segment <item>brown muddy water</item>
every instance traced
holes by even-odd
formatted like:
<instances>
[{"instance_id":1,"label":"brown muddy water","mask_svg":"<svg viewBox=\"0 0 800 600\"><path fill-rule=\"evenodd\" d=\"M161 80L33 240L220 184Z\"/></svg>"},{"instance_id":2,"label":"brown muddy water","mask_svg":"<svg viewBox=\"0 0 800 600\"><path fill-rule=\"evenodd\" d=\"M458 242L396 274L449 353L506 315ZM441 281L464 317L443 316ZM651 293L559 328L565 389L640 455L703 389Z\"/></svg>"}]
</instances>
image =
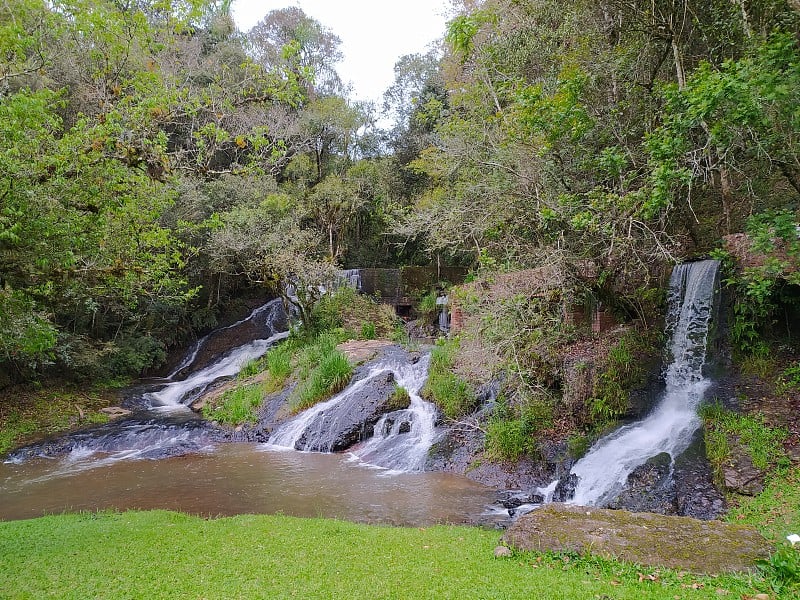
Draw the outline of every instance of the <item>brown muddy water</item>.
<instances>
[{"instance_id":1,"label":"brown muddy water","mask_svg":"<svg viewBox=\"0 0 800 600\"><path fill-rule=\"evenodd\" d=\"M20 464L0 464L0 520L33 518L47 514L108 509L169 509L209 517L243 514L283 514L302 517L328 517L358 522L416 526L443 523L489 524L493 522L489 506L495 498L492 491L463 477L444 473L394 473L362 465L345 455L273 451L256 444L221 444L206 452L156 460L118 460L115 456L71 454L68 458L31 460Z\"/></svg>"}]
</instances>

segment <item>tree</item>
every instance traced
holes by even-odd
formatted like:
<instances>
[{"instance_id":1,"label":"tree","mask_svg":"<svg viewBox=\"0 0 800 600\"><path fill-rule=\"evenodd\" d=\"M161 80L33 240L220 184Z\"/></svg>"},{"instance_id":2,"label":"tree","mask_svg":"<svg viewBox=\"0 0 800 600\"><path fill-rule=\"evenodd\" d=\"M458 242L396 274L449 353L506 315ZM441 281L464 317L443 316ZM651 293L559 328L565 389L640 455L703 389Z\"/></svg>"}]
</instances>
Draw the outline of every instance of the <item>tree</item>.
<instances>
[{"instance_id":1,"label":"tree","mask_svg":"<svg viewBox=\"0 0 800 600\"><path fill-rule=\"evenodd\" d=\"M294 73L299 81L307 82L306 94L311 98L318 92L325 94L336 94L342 90L342 84L334 66L343 59L340 48L341 40L329 30L312 18L307 16L299 7L290 7L269 12L247 35L257 61L268 70L277 68Z\"/></svg>"}]
</instances>

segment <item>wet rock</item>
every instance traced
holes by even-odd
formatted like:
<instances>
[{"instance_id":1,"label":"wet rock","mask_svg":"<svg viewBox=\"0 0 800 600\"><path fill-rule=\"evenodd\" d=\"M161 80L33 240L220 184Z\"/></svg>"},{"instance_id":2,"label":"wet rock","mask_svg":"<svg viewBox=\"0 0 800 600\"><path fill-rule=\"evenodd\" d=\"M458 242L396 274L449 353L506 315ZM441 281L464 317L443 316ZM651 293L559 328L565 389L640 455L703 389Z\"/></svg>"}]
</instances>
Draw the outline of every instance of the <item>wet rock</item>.
<instances>
[{"instance_id":1,"label":"wet rock","mask_svg":"<svg viewBox=\"0 0 800 600\"><path fill-rule=\"evenodd\" d=\"M723 477L725 487L728 491L743 495L754 496L762 492L764 488L763 479L763 473L754 466L751 459L747 456L738 456L736 460L723 466Z\"/></svg>"},{"instance_id":2,"label":"wet rock","mask_svg":"<svg viewBox=\"0 0 800 600\"><path fill-rule=\"evenodd\" d=\"M507 509L515 509L526 504L540 504L544 501L544 497L540 494L533 492L526 492L519 490L505 490L498 493L497 503Z\"/></svg>"},{"instance_id":3,"label":"wet rock","mask_svg":"<svg viewBox=\"0 0 800 600\"><path fill-rule=\"evenodd\" d=\"M756 560L767 557L771 549L770 545L755 528L746 525L725 523L717 521L704 521L683 517L591 508L560 504L550 504L518 518L502 536L502 542L518 550L590 553L597 556L612 557L629 562L650 566L661 566L700 573L715 574L724 572L753 570Z\"/></svg>"},{"instance_id":4,"label":"wet rock","mask_svg":"<svg viewBox=\"0 0 800 600\"><path fill-rule=\"evenodd\" d=\"M22 462L35 458L57 458L78 449L106 453L124 452L131 453L131 457L143 459L157 459L183 455L202 451L208 446L223 439L222 432L211 424L193 416L175 415L154 418L150 416L130 418L84 429L29 445L14 451L6 457L11 462Z\"/></svg>"},{"instance_id":5,"label":"wet rock","mask_svg":"<svg viewBox=\"0 0 800 600\"><path fill-rule=\"evenodd\" d=\"M672 459L669 453L661 453L649 459L630 473L623 490L607 507L614 509L624 509L635 512L650 512L665 515L672 515L677 514L677 505L674 482L672 476Z\"/></svg>"},{"instance_id":6,"label":"wet rock","mask_svg":"<svg viewBox=\"0 0 800 600\"><path fill-rule=\"evenodd\" d=\"M392 400L395 379L391 371L384 374L374 377L355 394L347 397L330 409L320 413L308 426L295 445L297 449L308 451L335 452L345 450L351 446L370 437L373 433L375 425L382 416L392 410Z\"/></svg>"},{"instance_id":7,"label":"wet rock","mask_svg":"<svg viewBox=\"0 0 800 600\"><path fill-rule=\"evenodd\" d=\"M700 439L691 445L681 456L676 459L673 474L676 491L677 514L704 520L718 519L725 511L726 507L724 496L714 483L712 470L706 458L705 444L702 439L702 435L697 435Z\"/></svg>"},{"instance_id":8,"label":"wet rock","mask_svg":"<svg viewBox=\"0 0 800 600\"><path fill-rule=\"evenodd\" d=\"M572 473L567 473L560 478L553 495L553 502L566 502L570 500L574 497L576 487L580 478Z\"/></svg>"}]
</instances>

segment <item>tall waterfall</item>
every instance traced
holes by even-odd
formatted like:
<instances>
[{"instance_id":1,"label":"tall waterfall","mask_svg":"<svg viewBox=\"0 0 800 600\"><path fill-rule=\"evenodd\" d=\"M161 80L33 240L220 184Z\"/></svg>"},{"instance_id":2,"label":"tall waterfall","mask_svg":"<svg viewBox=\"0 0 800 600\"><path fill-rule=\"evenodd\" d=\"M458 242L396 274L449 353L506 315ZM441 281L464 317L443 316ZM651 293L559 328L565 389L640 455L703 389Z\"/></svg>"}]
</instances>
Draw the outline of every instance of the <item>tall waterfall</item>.
<instances>
[{"instance_id":1,"label":"tall waterfall","mask_svg":"<svg viewBox=\"0 0 800 600\"><path fill-rule=\"evenodd\" d=\"M650 458L664 452L669 453L674 459L686 449L701 422L697 414L697 409L710 382L702 373L706 358L706 350L709 327L712 319L718 279L718 261L706 260L676 266L671 276L667 322L667 332L671 337L670 347L672 358L665 375L666 388L660 401L651 414L642 421L624 426L598 441L583 458L573 466L572 473L579 477L572 503L583 505L600 505L615 498L623 488L630 473Z\"/></svg>"}]
</instances>

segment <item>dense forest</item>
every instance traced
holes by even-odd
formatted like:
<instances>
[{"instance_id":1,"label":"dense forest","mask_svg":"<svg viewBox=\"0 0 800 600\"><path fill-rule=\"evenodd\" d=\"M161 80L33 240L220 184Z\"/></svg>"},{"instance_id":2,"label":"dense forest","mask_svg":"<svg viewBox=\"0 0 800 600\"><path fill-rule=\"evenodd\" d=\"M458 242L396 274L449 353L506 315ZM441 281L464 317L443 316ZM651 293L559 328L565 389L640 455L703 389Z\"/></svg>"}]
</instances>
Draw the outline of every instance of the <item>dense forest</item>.
<instances>
[{"instance_id":1,"label":"dense forest","mask_svg":"<svg viewBox=\"0 0 800 600\"><path fill-rule=\"evenodd\" d=\"M733 337L742 353L768 353L763 341L799 280L795 264L800 251L796 229L800 182L800 5L794 0L576 0L493 0L456 2L441 48L401 58L382 107L352 101L336 72L341 46L336 34L295 7L273 11L248 33L236 30L228 0L6 0L0 11L0 385L56 373L84 379L129 376L162 362L168 349L211 325L238 294L256 287L276 294L291 282L305 311L337 268L436 263L467 266L477 275L548 268L550 296L533 305L495 307L498 353L510 353L521 330L529 357L554 299L607 304L623 319L647 321L662 303L664 272L677 261L694 256L730 256L726 235L747 232L749 245L770 258L729 274L736 301ZM378 129L378 115L392 117L391 130ZM523 377L528 386L536 379L532 361Z\"/></svg>"}]
</instances>

